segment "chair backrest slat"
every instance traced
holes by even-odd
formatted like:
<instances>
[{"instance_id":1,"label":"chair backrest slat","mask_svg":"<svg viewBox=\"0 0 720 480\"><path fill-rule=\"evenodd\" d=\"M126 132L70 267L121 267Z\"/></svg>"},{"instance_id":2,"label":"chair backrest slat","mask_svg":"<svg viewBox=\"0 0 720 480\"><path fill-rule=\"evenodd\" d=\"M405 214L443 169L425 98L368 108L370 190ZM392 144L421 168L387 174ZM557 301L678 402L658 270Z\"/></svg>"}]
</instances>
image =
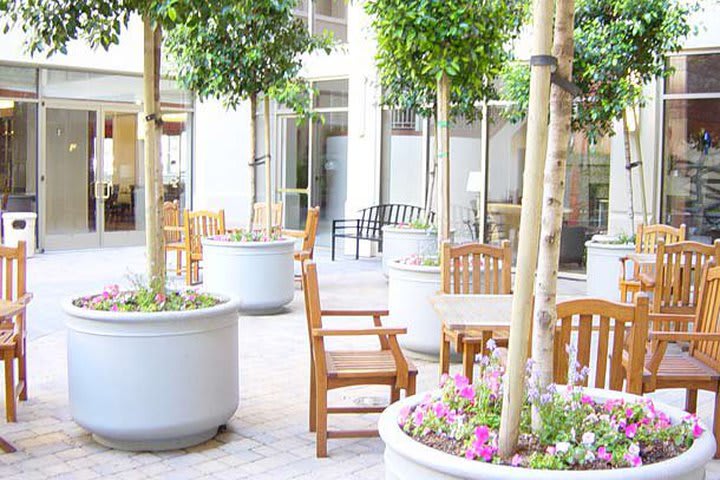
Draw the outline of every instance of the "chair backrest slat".
<instances>
[{"instance_id":1,"label":"chair backrest slat","mask_svg":"<svg viewBox=\"0 0 720 480\"><path fill-rule=\"evenodd\" d=\"M180 227L181 221L181 214L178 202L177 200L171 202L167 201L163 203L163 227L169 227L176 228ZM164 238L166 243L173 243L181 241L181 235L179 231L175 230L166 230L164 233Z\"/></svg>"},{"instance_id":2,"label":"chair backrest slat","mask_svg":"<svg viewBox=\"0 0 720 480\"><path fill-rule=\"evenodd\" d=\"M694 314L698 303L698 297L701 289L703 267L710 261L717 263L720 259L720 240L716 241L712 246L692 241L685 241L667 244L661 239L658 244L655 267L655 286L653 302L653 311L657 313L667 313Z\"/></svg>"},{"instance_id":3,"label":"chair backrest slat","mask_svg":"<svg viewBox=\"0 0 720 480\"><path fill-rule=\"evenodd\" d=\"M26 278L26 242L20 241L16 247L0 246L0 299L11 301L17 300L27 292Z\"/></svg>"},{"instance_id":4,"label":"chair backrest slat","mask_svg":"<svg viewBox=\"0 0 720 480\"><path fill-rule=\"evenodd\" d=\"M310 252L312 257L316 239L319 220L319 207L313 207L308 210L306 220L305 229L302 244L302 250Z\"/></svg>"},{"instance_id":5,"label":"chair backrest slat","mask_svg":"<svg viewBox=\"0 0 720 480\"><path fill-rule=\"evenodd\" d=\"M636 251L639 253L652 254L656 253L658 243L661 239L666 244L685 241L686 237L686 226L683 224L678 228L662 224L653 224L651 225L639 225L637 229L636 242Z\"/></svg>"},{"instance_id":6,"label":"chair backrest slat","mask_svg":"<svg viewBox=\"0 0 720 480\"><path fill-rule=\"evenodd\" d=\"M253 204L253 220L251 228L254 230L261 230L265 228L266 222L267 202L257 202ZM274 202L272 206L272 215L271 222L273 228L281 228L283 223L283 202Z\"/></svg>"},{"instance_id":7,"label":"chair backrest slat","mask_svg":"<svg viewBox=\"0 0 720 480\"><path fill-rule=\"evenodd\" d=\"M637 295L636 304L623 304L601 299L587 298L563 301L557 304L558 323L555 334L555 358L554 379L555 383L564 383L568 381L569 356L566 346L572 343L576 352L576 360L581 368L586 367L593 373L593 387L622 390L624 379L626 391L633 393L640 393L641 389L645 349L648 332L648 299L645 294ZM627 348L627 370L623 364L624 353ZM587 385L590 379L588 376L582 384Z\"/></svg>"},{"instance_id":8,"label":"chair backrest slat","mask_svg":"<svg viewBox=\"0 0 720 480\"><path fill-rule=\"evenodd\" d=\"M311 356L314 360L314 364L318 370L317 373L322 376L326 375L326 370L324 344L322 337L313 339L312 330L318 328L322 328L321 308L316 264L312 261L306 261L303 265L302 277L308 335L310 346Z\"/></svg>"},{"instance_id":9,"label":"chair backrest slat","mask_svg":"<svg viewBox=\"0 0 720 480\"><path fill-rule=\"evenodd\" d=\"M202 210L204 211L184 211L184 226L185 238L184 240L189 247L191 253L199 255L202 251L201 237L226 234L224 210L221 209L217 212Z\"/></svg>"},{"instance_id":10,"label":"chair backrest slat","mask_svg":"<svg viewBox=\"0 0 720 480\"><path fill-rule=\"evenodd\" d=\"M714 262L710 262L704 269L702 275L702 288L699 297L699 305L695 315L694 330L699 333L720 333L720 267ZM699 341L701 342L692 342L688 353L715 369L720 369L720 345L716 342Z\"/></svg>"},{"instance_id":11,"label":"chair backrest slat","mask_svg":"<svg viewBox=\"0 0 720 480\"><path fill-rule=\"evenodd\" d=\"M446 241L443 245L441 255L441 280L443 292L447 294L511 294L511 271L512 253L509 241L505 241L499 246L495 246L478 243L469 243L457 245L453 245Z\"/></svg>"}]
</instances>

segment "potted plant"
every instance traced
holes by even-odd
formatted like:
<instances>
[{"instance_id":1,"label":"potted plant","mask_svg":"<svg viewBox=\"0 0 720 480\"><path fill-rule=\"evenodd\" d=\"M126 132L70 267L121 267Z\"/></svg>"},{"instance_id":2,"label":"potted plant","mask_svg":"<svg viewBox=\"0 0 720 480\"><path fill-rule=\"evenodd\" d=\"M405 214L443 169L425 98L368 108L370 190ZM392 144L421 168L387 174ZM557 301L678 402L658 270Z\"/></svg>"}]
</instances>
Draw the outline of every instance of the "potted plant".
<instances>
[{"instance_id":1,"label":"potted plant","mask_svg":"<svg viewBox=\"0 0 720 480\"><path fill-rule=\"evenodd\" d=\"M249 231L241 230L227 235L203 238L204 286L209 291L227 294L239 299L241 312L255 314L276 313L294 299L294 240L284 238L274 231L269 237L262 231Z\"/></svg>"},{"instance_id":2,"label":"potted plant","mask_svg":"<svg viewBox=\"0 0 720 480\"><path fill-rule=\"evenodd\" d=\"M234 413L238 405L238 313L239 301L225 296L188 291L168 291L136 285L132 290L122 291L114 284L99 294L70 299L64 302L63 307L68 316L68 371L70 410L74 420L93 435L96 441L109 447L135 451L177 449L201 443L213 437Z\"/></svg>"},{"instance_id":3,"label":"potted plant","mask_svg":"<svg viewBox=\"0 0 720 480\"><path fill-rule=\"evenodd\" d=\"M386 446L384 458L387 478L400 479L433 478L464 479L535 479L542 480L585 479L705 479L705 466L715 453L715 440L695 416L645 398L613 391L567 386L552 385L545 390L529 388L523 404L519 448L513 456L503 459L498 452L499 428L503 399L503 369L491 344L491 355L482 359L479 381L472 384L464 376L442 377L440 389L401 400L384 411L379 421L379 432ZM537 408L542 425L537 435L530 426L531 404ZM580 381L584 372L575 370L575 382Z\"/></svg>"},{"instance_id":4,"label":"potted plant","mask_svg":"<svg viewBox=\"0 0 720 480\"><path fill-rule=\"evenodd\" d=\"M594 235L591 240L585 243L587 254L587 295L618 301L620 297L618 282L621 272L621 264L620 259L635 251L635 236L622 233L616 236L604 235Z\"/></svg>"},{"instance_id":5,"label":"potted plant","mask_svg":"<svg viewBox=\"0 0 720 480\"><path fill-rule=\"evenodd\" d=\"M390 262L388 271L389 275L388 307L389 313L387 323L391 326L399 326L407 328L407 333L397 338L401 346L416 352L434 356L438 355L441 337L441 322L428 299L441 290L441 271L439 257L436 252L434 255L423 255L415 254Z\"/></svg>"},{"instance_id":6,"label":"potted plant","mask_svg":"<svg viewBox=\"0 0 720 480\"><path fill-rule=\"evenodd\" d=\"M383 227L383 241L382 264L383 274L388 278L389 264L395 260L414 255L423 256L438 251L437 234L437 229L433 224L423 219L417 219L407 224L389 225Z\"/></svg>"}]
</instances>

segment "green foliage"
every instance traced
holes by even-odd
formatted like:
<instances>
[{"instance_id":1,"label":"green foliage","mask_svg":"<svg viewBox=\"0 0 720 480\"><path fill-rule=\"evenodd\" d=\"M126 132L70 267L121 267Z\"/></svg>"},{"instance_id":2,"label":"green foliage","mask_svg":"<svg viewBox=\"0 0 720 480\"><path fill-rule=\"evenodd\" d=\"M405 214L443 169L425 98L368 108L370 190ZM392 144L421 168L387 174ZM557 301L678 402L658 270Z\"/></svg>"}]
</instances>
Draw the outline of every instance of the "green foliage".
<instances>
[{"instance_id":1,"label":"green foliage","mask_svg":"<svg viewBox=\"0 0 720 480\"><path fill-rule=\"evenodd\" d=\"M132 291L120 291L118 285L108 285L100 294L77 298L72 303L78 307L92 310L120 312L146 312L183 311L207 308L220 304L220 299L205 293L199 293L193 290L164 292L157 284L149 286L134 280Z\"/></svg>"},{"instance_id":2,"label":"green foliage","mask_svg":"<svg viewBox=\"0 0 720 480\"><path fill-rule=\"evenodd\" d=\"M378 44L377 62L384 104L397 108L410 108L423 115L430 116L434 108L437 79L445 72L450 78L451 89L450 98L452 116L464 115L468 120L477 116L476 103L495 96L494 82L504 64L510 57L509 49L511 41L516 37L528 11L526 0L488 0L481 2L474 0L368 0L365 5L366 10L372 17L372 26L376 32Z\"/></svg>"},{"instance_id":3,"label":"green foliage","mask_svg":"<svg viewBox=\"0 0 720 480\"><path fill-rule=\"evenodd\" d=\"M185 88L195 91L201 99L211 97L220 99L229 107L234 108L252 95L264 93L289 106L302 115L309 115L311 97L308 84L296 78L302 66L302 55L322 48L328 53L332 46L332 38L327 36L318 37L310 35L304 23L292 13L298 0L237 0L228 5L212 2L203 10L192 12L166 36L166 46L176 66L178 79Z\"/></svg>"},{"instance_id":4,"label":"green foliage","mask_svg":"<svg viewBox=\"0 0 720 480\"><path fill-rule=\"evenodd\" d=\"M583 92L581 98L575 102L572 123L572 130L585 132L592 141L600 136L613 134L613 121L620 118L626 107L643 104L642 87L656 77L666 77L673 72L665 67L664 54L680 50L683 40L691 31L689 15L698 8L697 3L678 0L577 0L575 22L575 56L573 70L573 81ZM501 98L516 102L516 107L507 112L510 120L517 121L524 117L529 100L529 66L520 64L508 64L502 73L503 85L501 89Z\"/></svg>"}]
</instances>

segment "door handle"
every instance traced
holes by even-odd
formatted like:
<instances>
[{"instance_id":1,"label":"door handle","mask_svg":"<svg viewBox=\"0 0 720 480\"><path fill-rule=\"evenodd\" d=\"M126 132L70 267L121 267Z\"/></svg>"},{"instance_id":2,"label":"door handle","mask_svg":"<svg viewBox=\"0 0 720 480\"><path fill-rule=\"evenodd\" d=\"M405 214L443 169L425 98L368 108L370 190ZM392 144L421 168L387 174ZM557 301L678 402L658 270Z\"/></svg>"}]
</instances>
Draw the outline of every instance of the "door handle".
<instances>
[{"instance_id":1,"label":"door handle","mask_svg":"<svg viewBox=\"0 0 720 480\"><path fill-rule=\"evenodd\" d=\"M112 193L113 189L113 187L112 183L108 182L103 182L103 199L105 200L109 199Z\"/></svg>"},{"instance_id":2,"label":"door handle","mask_svg":"<svg viewBox=\"0 0 720 480\"><path fill-rule=\"evenodd\" d=\"M101 182L97 181L93 183L93 195L95 199L98 199L102 197L102 196L99 189L101 186Z\"/></svg>"}]
</instances>

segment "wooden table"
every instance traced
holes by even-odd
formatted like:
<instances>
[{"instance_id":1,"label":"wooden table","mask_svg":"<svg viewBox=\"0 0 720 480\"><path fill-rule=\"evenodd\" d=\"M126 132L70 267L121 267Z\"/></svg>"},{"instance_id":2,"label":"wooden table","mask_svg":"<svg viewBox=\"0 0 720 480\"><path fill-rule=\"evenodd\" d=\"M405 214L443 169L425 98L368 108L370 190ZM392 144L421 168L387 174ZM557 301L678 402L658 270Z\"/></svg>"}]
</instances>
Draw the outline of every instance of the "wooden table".
<instances>
[{"instance_id":1,"label":"wooden table","mask_svg":"<svg viewBox=\"0 0 720 480\"><path fill-rule=\"evenodd\" d=\"M16 333L11 327L13 318L19 314L25 309L25 305L5 300L0 300L0 329L0 352L4 361L6 392L8 389L8 381L11 385L15 382L13 365L15 353ZM0 436L0 450L9 453L17 451L11 444ZM6 408L11 408L8 404L6 398Z\"/></svg>"}]
</instances>

